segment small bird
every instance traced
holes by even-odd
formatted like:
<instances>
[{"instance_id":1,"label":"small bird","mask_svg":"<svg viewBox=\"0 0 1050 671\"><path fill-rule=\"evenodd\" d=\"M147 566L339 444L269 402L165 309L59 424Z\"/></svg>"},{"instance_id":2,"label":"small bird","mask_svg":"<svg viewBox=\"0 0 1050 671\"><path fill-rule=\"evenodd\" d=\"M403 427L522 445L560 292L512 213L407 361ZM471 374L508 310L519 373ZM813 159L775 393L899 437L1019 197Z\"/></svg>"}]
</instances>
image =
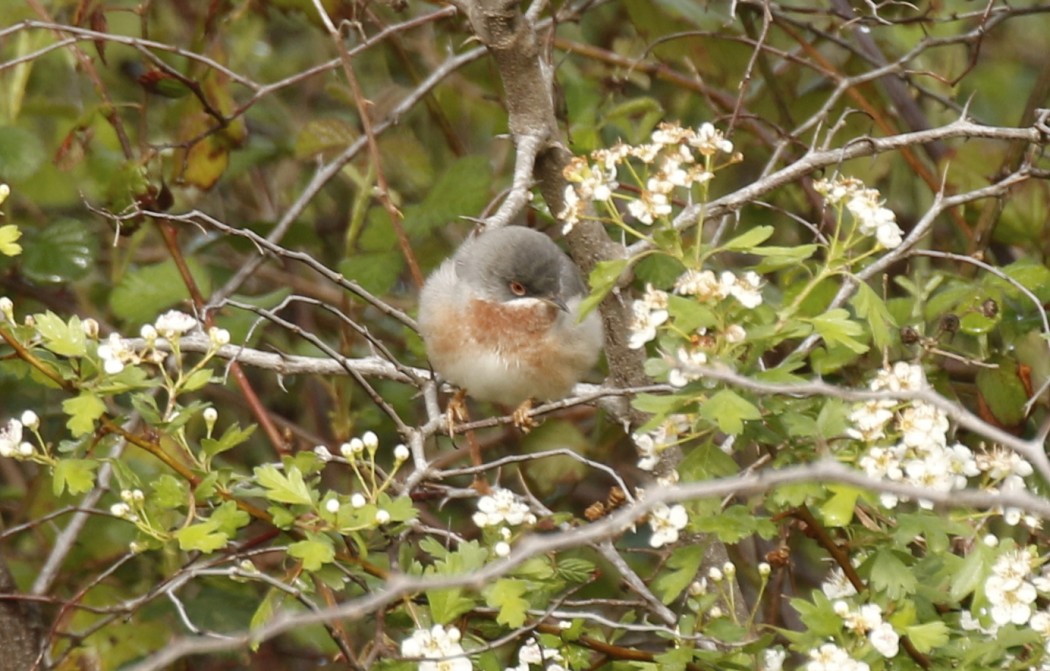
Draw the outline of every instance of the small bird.
<instances>
[{"instance_id":1,"label":"small bird","mask_svg":"<svg viewBox=\"0 0 1050 671\"><path fill-rule=\"evenodd\" d=\"M557 400L569 394L573 386L596 364L602 345L602 326L595 311L579 320L579 306L587 292L577 267L547 235L518 225L492 229L470 238L427 279L420 296L419 325L430 361L437 372L476 399L517 407L516 421L525 419L532 399Z\"/></svg>"}]
</instances>

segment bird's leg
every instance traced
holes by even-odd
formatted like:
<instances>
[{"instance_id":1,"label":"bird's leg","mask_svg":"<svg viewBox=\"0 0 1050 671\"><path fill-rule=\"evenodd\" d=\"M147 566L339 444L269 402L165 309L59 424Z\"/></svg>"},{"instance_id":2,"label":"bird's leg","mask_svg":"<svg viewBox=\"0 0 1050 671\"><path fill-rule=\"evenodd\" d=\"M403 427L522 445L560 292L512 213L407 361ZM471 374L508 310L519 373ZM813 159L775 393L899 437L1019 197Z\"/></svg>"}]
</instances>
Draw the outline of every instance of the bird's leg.
<instances>
[{"instance_id":1,"label":"bird's leg","mask_svg":"<svg viewBox=\"0 0 1050 671\"><path fill-rule=\"evenodd\" d=\"M533 407L532 399L526 399L512 412L512 420L514 425L524 433L528 433L539 424L529 415Z\"/></svg>"},{"instance_id":2,"label":"bird's leg","mask_svg":"<svg viewBox=\"0 0 1050 671\"><path fill-rule=\"evenodd\" d=\"M449 436L453 438L455 431L456 423L465 423L469 420L469 416L465 400L466 392L464 389L458 389L450 400L446 409L446 418Z\"/></svg>"}]
</instances>

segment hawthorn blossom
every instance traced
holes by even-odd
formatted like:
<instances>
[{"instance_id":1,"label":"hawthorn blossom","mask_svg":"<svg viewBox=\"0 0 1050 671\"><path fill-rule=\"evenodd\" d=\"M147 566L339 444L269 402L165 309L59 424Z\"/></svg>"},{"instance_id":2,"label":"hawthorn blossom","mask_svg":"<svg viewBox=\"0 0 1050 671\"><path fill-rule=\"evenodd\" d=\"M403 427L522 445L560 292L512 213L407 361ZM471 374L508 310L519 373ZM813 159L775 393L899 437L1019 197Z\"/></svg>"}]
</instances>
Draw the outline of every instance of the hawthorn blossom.
<instances>
[{"instance_id":1,"label":"hawthorn blossom","mask_svg":"<svg viewBox=\"0 0 1050 671\"><path fill-rule=\"evenodd\" d=\"M685 528L689 521L687 512L683 506L679 504L669 507L664 504L657 504L650 514L649 519L649 524L653 532L650 541L650 545L655 548L677 542L679 535L679 531Z\"/></svg>"},{"instance_id":2,"label":"hawthorn blossom","mask_svg":"<svg viewBox=\"0 0 1050 671\"><path fill-rule=\"evenodd\" d=\"M657 465L660 453L665 449L677 443L680 436L692 427L689 418L685 415L678 414L669 416L666 420L653 430L644 434L635 433L631 435L641 456L637 465L641 470L650 471Z\"/></svg>"},{"instance_id":3,"label":"hawthorn blossom","mask_svg":"<svg viewBox=\"0 0 1050 671\"><path fill-rule=\"evenodd\" d=\"M819 649L811 650L809 654L810 661L802 668L806 671L869 671L869 665L863 662L852 659L847 651L832 643L825 643Z\"/></svg>"},{"instance_id":4,"label":"hawthorn blossom","mask_svg":"<svg viewBox=\"0 0 1050 671\"><path fill-rule=\"evenodd\" d=\"M756 272L749 271L739 278L729 271L724 271L720 278L724 291L735 298L746 308L752 309L762 304L762 296L760 292L761 278Z\"/></svg>"},{"instance_id":5,"label":"hawthorn blossom","mask_svg":"<svg viewBox=\"0 0 1050 671\"><path fill-rule=\"evenodd\" d=\"M198 325L196 318L177 310L171 310L159 316L155 322L156 331L163 337L169 340L187 333Z\"/></svg>"},{"instance_id":6,"label":"hawthorn blossom","mask_svg":"<svg viewBox=\"0 0 1050 671\"><path fill-rule=\"evenodd\" d=\"M664 323L668 318L667 301L668 296L664 291L655 289L649 284L643 297L632 302L632 320L629 326L630 332L628 346L632 349L639 349L656 337L657 327Z\"/></svg>"},{"instance_id":7,"label":"hawthorn blossom","mask_svg":"<svg viewBox=\"0 0 1050 671\"><path fill-rule=\"evenodd\" d=\"M898 654L900 637L893 628L891 624L887 622L883 622L869 632L869 640L874 648L884 657L889 658L893 658Z\"/></svg>"},{"instance_id":8,"label":"hawthorn blossom","mask_svg":"<svg viewBox=\"0 0 1050 671\"><path fill-rule=\"evenodd\" d=\"M690 382L703 376L694 369L707 363L707 354L702 350L695 347L688 348L680 347L677 351L675 358L672 362L672 367L668 375L668 383L675 387L683 387Z\"/></svg>"},{"instance_id":9,"label":"hawthorn blossom","mask_svg":"<svg viewBox=\"0 0 1050 671\"><path fill-rule=\"evenodd\" d=\"M477 510L471 518L478 527L486 527L507 524L513 526L524 524L532 524L536 523L536 518L522 498L510 490L497 487L488 495L480 497L477 504Z\"/></svg>"},{"instance_id":10,"label":"hawthorn blossom","mask_svg":"<svg viewBox=\"0 0 1050 671\"><path fill-rule=\"evenodd\" d=\"M473 665L460 644L461 635L459 629L453 626L446 628L441 625L435 625L429 630L422 629L414 631L412 635L401 643L401 654L405 657L422 659L418 665L418 671L472 671Z\"/></svg>"},{"instance_id":11,"label":"hawthorn blossom","mask_svg":"<svg viewBox=\"0 0 1050 671\"><path fill-rule=\"evenodd\" d=\"M508 667L507 671L529 671L536 664L547 671L565 671L564 660L561 654L557 649L542 647L536 639L531 639L518 650L518 664L512 667Z\"/></svg>"},{"instance_id":12,"label":"hawthorn blossom","mask_svg":"<svg viewBox=\"0 0 1050 671\"><path fill-rule=\"evenodd\" d=\"M674 283L674 293L681 295L690 295L695 296L701 301L720 301L729 295L728 287L720 281L713 271L709 270L698 271L690 269L685 271Z\"/></svg>"},{"instance_id":13,"label":"hawthorn blossom","mask_svg":"<svg viewBox=\"0 0 1050 671\"><path fill-rule=\"evenodd\" d=\"M10 419L0 430L0 457L11 457L19 454L19 447L22 442L23 428L23 423L15 419Z\"/></svg>"}]
</instances>

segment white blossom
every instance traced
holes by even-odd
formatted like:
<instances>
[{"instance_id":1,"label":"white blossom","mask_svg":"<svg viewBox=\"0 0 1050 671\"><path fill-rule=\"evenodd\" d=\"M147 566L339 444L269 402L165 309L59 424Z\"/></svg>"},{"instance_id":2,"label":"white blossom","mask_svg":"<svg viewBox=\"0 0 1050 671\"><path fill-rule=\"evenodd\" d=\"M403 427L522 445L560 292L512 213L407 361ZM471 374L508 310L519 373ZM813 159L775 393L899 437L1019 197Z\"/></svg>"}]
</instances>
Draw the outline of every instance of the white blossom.
<instances>
[{"instance_id":1,"label":"white blossom","mask_svg":"<svg viewBox=\"0 0 1050 671\"><path fill-rule=\"evenodd\" d=\"M480 527L496 526L506 524L514 526L526 523L535 524L535 517L524 500L508 489L496 487L490 494L480 497L477 504L477 510L472 517L475 524Z\"/></svg>"},{"instance_id":2,"label":"white blossom","mask_svg":"<svg viewBox=\"0 0 1050 671\"><path fill-rule=\"evenodd\" d=\"M893 628L891 624L887 622L883 622L869 632L869 640L874 648L884 657L889 658L895 657L899 651L899 636Z\"/></svg>"},{"instance_id":3,"label":"white blossom","mask_svg":"<svg viewBox=\"0 0 1050 671\"><path fill-rule=\"evenodd\" d=\"M669 507L664 504L657 504L650 514L649 519L649 525L652 530L650 545L655 548L677 542L679 535L679 531L685 528L689 521L687 512L683 506L679 504Z\"/></svg>"},{"instance_id":4,"label":"white blossom","mask_svg":"<svg viewBox=\"0 0 1050 671\"><path fill-rule=\"evenodd\" d=\"M472 671L473 665L460 644L461 635L458 629L453 626L446 628L441 625L434 625L430 630L418 629L407 639L401 642L401 654L406 657L419 659L418 671Z\"/></svg>"},{"instance_id":5,"label":"white blossom","mask_svg":"<svg viewBox=\"0 0 1050 671\"><path fill-rule=\"evenodd\" d=\"M177 310L170 310L156 319L155 324L156 331L163 337L169 340L187 333L198 325L197 320L192 316Z\"/></svg>"},{"instance_id":6,"label":"white blossom","mask_svg":"<svg viewBox=\"0 0 1050 671\"><path fill-rule=\"evenodd\" d=\"M0 457L10 457L15 456L18 452L18 446L22 442L23 426L19 420L11 419L0 430Z\"/></svg>"}]
</instances>

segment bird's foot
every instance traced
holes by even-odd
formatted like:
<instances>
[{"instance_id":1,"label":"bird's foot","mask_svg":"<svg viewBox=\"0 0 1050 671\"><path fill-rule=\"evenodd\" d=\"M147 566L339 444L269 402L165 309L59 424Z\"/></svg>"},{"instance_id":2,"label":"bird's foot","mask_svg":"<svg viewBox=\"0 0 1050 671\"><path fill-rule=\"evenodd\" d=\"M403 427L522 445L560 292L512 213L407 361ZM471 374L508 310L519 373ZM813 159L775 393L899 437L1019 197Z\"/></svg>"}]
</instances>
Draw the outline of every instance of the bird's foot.
<instances>
[{"instance_id":1,"label":"bird's foot","mask_svg":"<svg viewBox=\"0 0 1050 671\"><path fill-rule=\"evenodd\" d=\"M463 424L469 421L469 416L465 400L466 392L464 389L458 389L446 407L446 419L448 431L450 437L454 436L455 430L457 424Z\"/></svg>"},{"instance_id":2,"label":"bird's foot","mask_svg":"<svg viewBox=\"0 0 1050 671\"><path fill-rule=\"evenodd\" d=\"M514 426L518 428L524 433L528 433L539 424L530 416L533 404L531 399L527 399L515 409L512 414L512 419Z\"/></svg>"}]
</instances>

